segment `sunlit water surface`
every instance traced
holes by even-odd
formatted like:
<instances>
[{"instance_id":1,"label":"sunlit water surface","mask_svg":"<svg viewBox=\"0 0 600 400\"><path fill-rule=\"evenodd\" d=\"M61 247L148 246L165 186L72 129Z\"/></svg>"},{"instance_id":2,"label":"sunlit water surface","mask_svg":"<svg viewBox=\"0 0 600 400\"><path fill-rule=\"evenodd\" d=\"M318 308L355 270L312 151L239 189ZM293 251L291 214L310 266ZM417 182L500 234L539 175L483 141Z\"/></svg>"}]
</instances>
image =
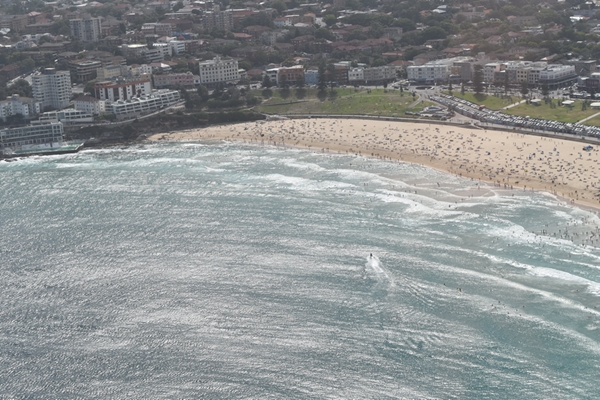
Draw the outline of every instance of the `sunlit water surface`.
<instances>
[{"instance_id":1,"label":"sunlit water surface","mask_svg":"<svg viewBox=\"0 0 600 400\"><path fill-rule=\"evenodd\" d=\"M180 143L81 151L77 154L0 163L0 398L339 398L474 398L600 398L600 252L593 244L600 220L594 213L573 208L546 194L497 189L419 166L343 155L226 143Z\"/></svg>"}]
</instances>

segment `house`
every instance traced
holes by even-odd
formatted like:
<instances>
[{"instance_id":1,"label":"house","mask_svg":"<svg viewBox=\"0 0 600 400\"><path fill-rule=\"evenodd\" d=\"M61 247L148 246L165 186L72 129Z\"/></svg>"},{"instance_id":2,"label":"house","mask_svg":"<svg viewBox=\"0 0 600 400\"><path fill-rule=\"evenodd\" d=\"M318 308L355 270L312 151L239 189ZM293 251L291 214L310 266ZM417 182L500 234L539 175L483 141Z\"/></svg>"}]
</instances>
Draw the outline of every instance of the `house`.
<instances>
[{"instance_id":1,"label":"house","mask_svg":"<svg viewBox=\"0 0 600 400\"><path fill-rule=\"evenodd\" d=\"M301 50L306 46L314 42L315 41L315 37L311 35L303 35L305 36L300 36L295 38L291 40L291 44L293 45L296 50Z\"/></svg>"}]
</instances>

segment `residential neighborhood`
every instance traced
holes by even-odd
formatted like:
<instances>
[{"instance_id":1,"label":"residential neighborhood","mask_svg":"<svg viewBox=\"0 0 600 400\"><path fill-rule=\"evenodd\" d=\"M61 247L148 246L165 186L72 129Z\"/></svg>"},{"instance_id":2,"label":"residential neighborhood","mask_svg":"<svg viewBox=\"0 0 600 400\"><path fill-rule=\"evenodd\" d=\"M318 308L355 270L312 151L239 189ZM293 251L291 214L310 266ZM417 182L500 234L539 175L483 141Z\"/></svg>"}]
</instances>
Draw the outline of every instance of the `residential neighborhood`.
<instances>
[{"instance_id":1,"label":"residential neighborhood","mask_svg":"<svg viewBox=\"0 0 600 400\"><path fill-rule=\"evenodd\" d=\"M187 109L214 109L256 105L269 96L265 93L253 94L253 89L300 87L384 87L398 81L418 85L473 85L477 70L481 70L484 88L497 87L555 90L574 87L593 96L600 87L600 74L595 61L600 54L600 9L595 2L577 0L537 2L524 0L467 2L449 1L336 0L304 4L297 0L251 1L133 1L37 1L4 1L0 9L0 75L1 87L0 116L5 126L22 125L34 120L49 120L50 113L70 108L85 113L85 118L69 118L69 113L50 114L64 124L91 123L133 119L170 107L182 105Z\"/></svg>"}]
</instances>

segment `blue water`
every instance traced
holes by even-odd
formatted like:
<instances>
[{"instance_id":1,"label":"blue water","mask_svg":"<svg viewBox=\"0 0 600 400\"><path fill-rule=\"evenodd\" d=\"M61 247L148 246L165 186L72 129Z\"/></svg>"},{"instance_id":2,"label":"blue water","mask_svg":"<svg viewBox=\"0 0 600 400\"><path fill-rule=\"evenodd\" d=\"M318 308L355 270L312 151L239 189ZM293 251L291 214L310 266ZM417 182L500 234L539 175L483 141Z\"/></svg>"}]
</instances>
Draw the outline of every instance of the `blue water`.
<instances>
[{"instance_id":1,"label":"blue water","mask_svg":"<svg viewBox=\"0 0 600 400\"><path fill-rule=\"evenodd\" d=\"M291 398L374 399L395 398L474 399L557 398L600 398L600 252L596 246L600 221L595 213L574 208L547 194L500 189L414 165L351 156L231 143L171 143L85 151L80 154L31 158L0 165L0 398Z\"/></svg>"}]
</instances>

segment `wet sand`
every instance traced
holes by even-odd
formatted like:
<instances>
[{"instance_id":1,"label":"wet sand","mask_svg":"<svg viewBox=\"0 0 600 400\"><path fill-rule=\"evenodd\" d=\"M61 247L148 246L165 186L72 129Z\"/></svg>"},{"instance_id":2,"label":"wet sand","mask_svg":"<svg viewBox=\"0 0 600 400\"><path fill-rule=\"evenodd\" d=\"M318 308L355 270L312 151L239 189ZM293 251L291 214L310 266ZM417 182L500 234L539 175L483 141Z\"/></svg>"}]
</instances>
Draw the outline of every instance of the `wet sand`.
<instances>
[{"instance_id":1,"label":"wet sand","mask_svg":"<svg viewBox=\"0 0 600 400\"><path fill-rule=\"evenodd\" d=\"M549 192L579 206L600 208L600 174L598 160L599 152L595 145L592 152L583 151L584 144L579 142L507 132L432 124L350 119L297 119L295 120L265 121L219 126L151 135L150 140L233 140L268 145L308 148L320 152L352 154L417 163L450 173L487 182L513 190L540 190Z\"/></svg>"}]
</instances>

